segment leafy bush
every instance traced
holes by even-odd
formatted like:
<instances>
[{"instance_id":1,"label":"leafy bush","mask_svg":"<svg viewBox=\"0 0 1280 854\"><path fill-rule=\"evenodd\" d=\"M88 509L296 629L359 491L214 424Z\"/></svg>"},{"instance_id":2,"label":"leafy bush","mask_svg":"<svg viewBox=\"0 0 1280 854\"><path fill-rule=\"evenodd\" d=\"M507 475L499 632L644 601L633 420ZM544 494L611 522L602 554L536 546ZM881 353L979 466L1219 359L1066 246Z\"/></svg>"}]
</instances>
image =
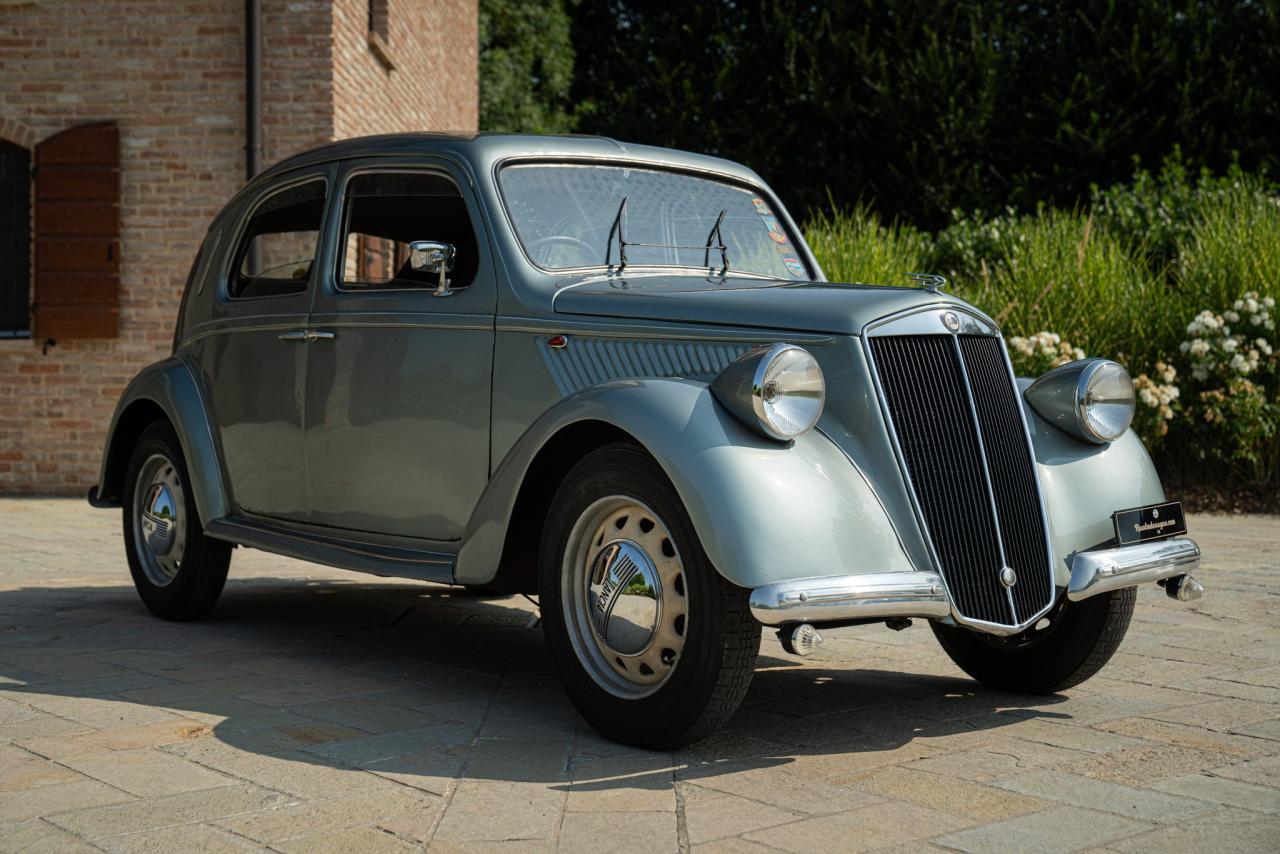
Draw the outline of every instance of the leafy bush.
<instances>
[{"instance_id":1,"label":"leafy bush","mask_svg":"<svg viewBox=\"0 0 1280 854\"><path fill-rule=\"evenodd\" d=\"M1163 160L1159 174L1137 166L1132 181L1103 189L1094 184L1091 194L1091 207L1100 226L1129 246L1138 247L1151 262L1155 272L1165 272L1177 259L1180 249L1189 243L1196 228L1206 219L1219 215L1224 210L1246 208L1273 195L1276 188L1263 176L1244 173L1236 162L1222 175L1214 175L1205 168L1196 173L1187 166L1179 148Z\"/></svg>"},{"instance_id":2,"label":"leafy bush","mask_svg":"<svg viewBox=\"0 0 1280 854\"><path fill-rule=\"evenodd\" d=\"M832 280L901 283L901 273L918 268L943 272L952 280L952 292L981 308L1001 323L1017 373L1030 377L1083 355L1108 357L1123 363L1134 377L1137 402L1134 425L1163 468L1183 478L1280 485L1280 340L1276 335L1276 299L1280 291L1280 197L1274 184L1232 168L1225 176L1191 175L1175 157L1157 175L1139 170L1131 184L1096 190L1089 208L1066 211L1043 207L1028 215L1008 211L990 218L953 211L951 224L933 236L907 226L882 224L864 205L813 219L805 232Z\"/></svg>"}]
</instances>

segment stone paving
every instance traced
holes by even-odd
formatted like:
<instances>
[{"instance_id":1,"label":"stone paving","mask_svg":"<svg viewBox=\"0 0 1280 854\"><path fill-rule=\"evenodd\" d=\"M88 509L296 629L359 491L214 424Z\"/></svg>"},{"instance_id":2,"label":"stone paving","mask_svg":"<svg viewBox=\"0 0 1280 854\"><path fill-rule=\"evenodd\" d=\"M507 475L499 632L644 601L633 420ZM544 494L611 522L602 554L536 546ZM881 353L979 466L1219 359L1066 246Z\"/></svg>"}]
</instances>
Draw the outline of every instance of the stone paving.
<instances>
[{"instance_id":1,"label":"stone paving","mask_svg":"<svg viewBox=\"0 0 1280 854\"><path fill-rule=\"evenodd\" d=\"M977 852L1092 849L1114 851L1277 851L1280 842L1280 517L1193 517L1190 528L1205 550L1206 599L1188 606L1171 602L1154 586L1142 591L1134 623L1121 650L1099 677L1060 696L1028 697L985 690L962 676L920 623L900 633L869 626L827 632L828 644L812 659L791 659L767 633L753 686L741 711L719 735L675 754L639 752L600 739L575 715L550 671L533 605L521 597L486 598L446 587L364 577L244 550L236 551L227 591L211 620L170 625L147 615L131 588L121 548L118 512L94 511L76 500L0 500L0 850L229 850L267 847L278 851L488 850L813 852L940 848Z\"/></svg>"}]
</instances>

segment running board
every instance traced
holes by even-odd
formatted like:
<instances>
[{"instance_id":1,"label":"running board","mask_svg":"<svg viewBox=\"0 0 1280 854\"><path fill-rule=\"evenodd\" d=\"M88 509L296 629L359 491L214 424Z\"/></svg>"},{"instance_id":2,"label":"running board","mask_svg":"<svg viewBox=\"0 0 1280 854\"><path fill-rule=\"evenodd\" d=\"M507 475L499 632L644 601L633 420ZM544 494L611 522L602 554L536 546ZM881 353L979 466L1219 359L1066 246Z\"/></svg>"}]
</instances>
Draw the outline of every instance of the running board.
<instances>
[{"instance_id":1,"label":"running board","mask_svg":"<svg viewBox=\"0 0 1280 854\"><path fill-rule=\"evenodd\" d=\"M211 522L205 527L205 534L211 537L281 555L338 568L387 577L396 577L449 584L453 583L455 555L400 546L354 541L328 536L297 532L254 521L225 517Z\"/></svg>"}]
</instances>

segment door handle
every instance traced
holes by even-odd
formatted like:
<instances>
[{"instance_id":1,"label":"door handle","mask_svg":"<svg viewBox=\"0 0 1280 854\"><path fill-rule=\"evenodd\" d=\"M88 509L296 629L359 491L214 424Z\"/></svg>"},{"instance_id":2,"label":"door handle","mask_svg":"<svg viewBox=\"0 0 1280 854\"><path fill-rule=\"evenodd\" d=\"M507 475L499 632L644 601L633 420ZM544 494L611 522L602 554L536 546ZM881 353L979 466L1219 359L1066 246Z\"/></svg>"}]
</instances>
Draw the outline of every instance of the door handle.
<instances>
[{"instance_id":1,"label":"door handle","mask_svg":"<svg viewBox=\"0 0 1280 854\"><path fill-rule=\"evenodd\" d=\"M311 330L307 330L305 334L307 342L310 342L318 340L330 340L335 338L335 333L330 331Z\"/></svg>"},{"instance_id":2,"label":"door handle","mask_svg":"<svg viewBox=\"0 0 1280 854\"><path fill-rule=\"evenodd\" d=\"M283 341L300 342L304 342L308 340L306 330L292 330L278 335L278 339Z\"/></svg>"}]
</instances>

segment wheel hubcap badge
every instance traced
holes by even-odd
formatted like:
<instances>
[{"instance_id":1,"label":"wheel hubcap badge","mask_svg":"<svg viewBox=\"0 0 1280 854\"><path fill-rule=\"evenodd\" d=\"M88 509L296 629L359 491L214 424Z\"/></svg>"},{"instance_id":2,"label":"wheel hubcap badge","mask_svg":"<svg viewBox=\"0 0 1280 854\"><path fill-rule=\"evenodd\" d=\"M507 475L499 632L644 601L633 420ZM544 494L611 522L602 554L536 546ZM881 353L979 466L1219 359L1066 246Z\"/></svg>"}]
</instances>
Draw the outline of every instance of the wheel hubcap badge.
<instances>
[{"instance_id":1,"label":"wheel hubcap badge","mask_svg":"<svg viewBox=\"0 0 1280 854\"><path fill-rule=\"evenodd\" d=\"M620 655L635 655L647 648L653 639L661 618L661 581L653 562L641 547L629 540L620 540L608 544L597 554L590 572L588 593L589 609L596 632L607 647Z\"/></svg>"}]
</instances>

